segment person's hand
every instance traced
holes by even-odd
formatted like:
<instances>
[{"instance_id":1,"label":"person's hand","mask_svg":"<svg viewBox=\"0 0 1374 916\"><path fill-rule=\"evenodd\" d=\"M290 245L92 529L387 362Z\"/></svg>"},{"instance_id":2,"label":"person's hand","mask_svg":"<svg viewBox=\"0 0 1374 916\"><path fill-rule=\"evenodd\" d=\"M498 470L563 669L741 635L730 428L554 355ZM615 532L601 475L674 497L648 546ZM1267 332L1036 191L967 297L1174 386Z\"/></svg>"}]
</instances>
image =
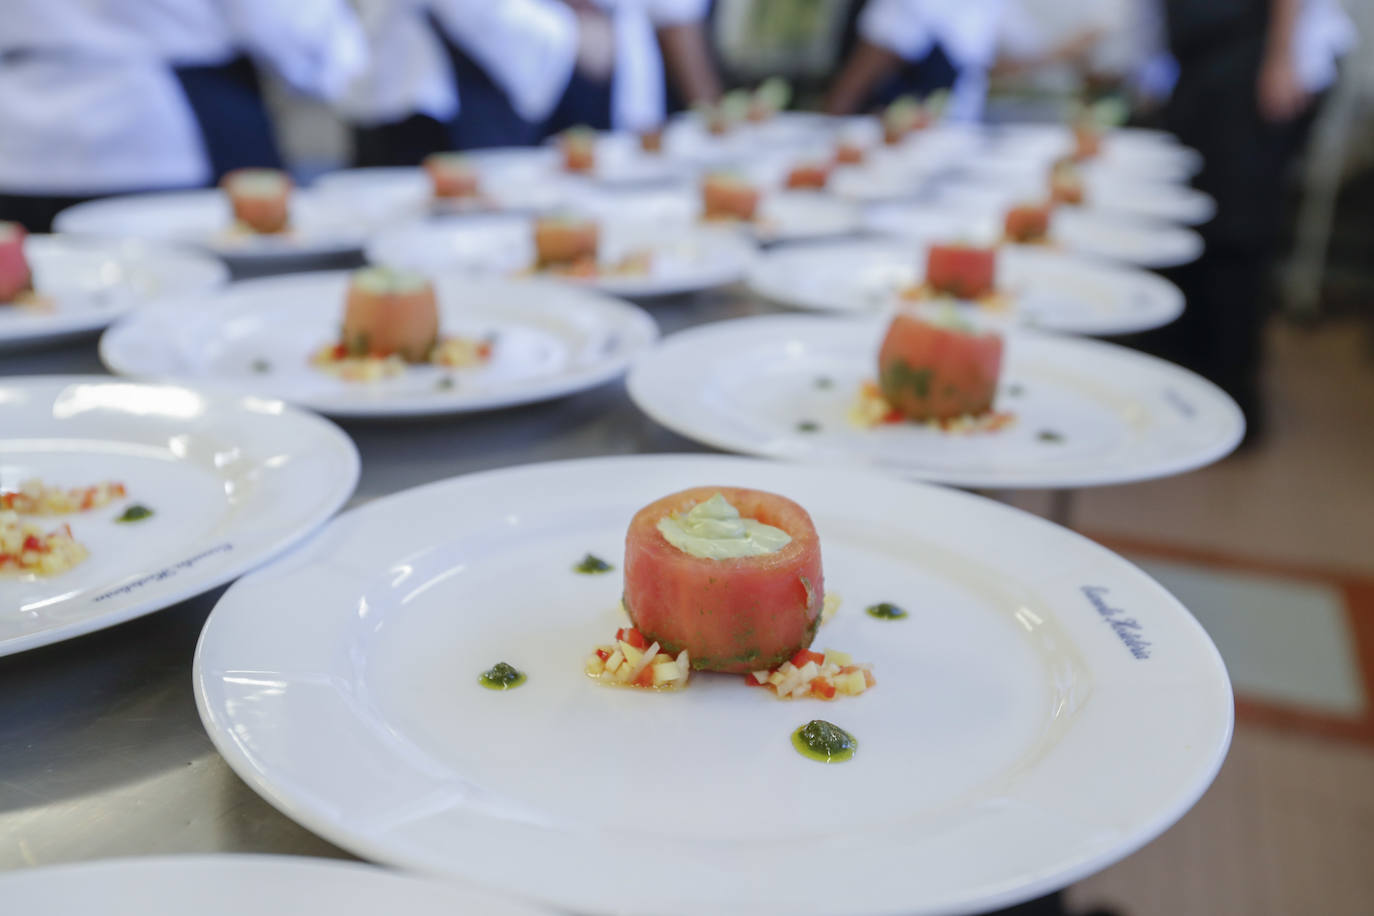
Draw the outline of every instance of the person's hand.
<instances>
[{"instance_id":1,"label":"person's hand","mask_svg":"<svg viewBox=\"0 0 1374 916\"><path fill-rule=\"evenodd\" d=\"M613 24L610 18L600 11L575 7L577 11L578 29L578 46L576 66L578 72L594 82L606 82L611 78L615 61L615 38Z\"/></svg>"},{"instance_id":2,"label":"person's hand","mask_svg":"<svg viewBox=\"0 0 1374 916\"><path fill-rule=\"evenodd\" d=\"M1257 87L1257 101L1260 114L1267 121L1278 123L1289 121L1303 112L1311 101L1310 95L1302 85L1294 66L1291 53L1267 53L1261 65Z\"/></svg>"}]
</instances>

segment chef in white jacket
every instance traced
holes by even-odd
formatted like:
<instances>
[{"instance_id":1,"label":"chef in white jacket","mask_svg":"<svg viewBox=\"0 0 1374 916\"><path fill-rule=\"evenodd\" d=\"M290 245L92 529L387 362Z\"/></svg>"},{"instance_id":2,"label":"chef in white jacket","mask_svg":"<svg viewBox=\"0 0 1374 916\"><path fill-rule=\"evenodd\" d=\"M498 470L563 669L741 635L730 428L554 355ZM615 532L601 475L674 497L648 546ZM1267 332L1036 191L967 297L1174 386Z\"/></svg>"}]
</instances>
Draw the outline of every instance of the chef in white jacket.
<instances>
[{"instance_id":1,"label":"chef in white jacket","mask_svg":"<svg viewBox=\"0 0 1374 916\"><path fill-rule=\"evenodd\" d=\"M700 25L709 0L426 0L356 0L368 37L372 63L340 108L355 127L355 162L360 165L410 165L437 150L535 143L547 132L575 122L637 129L658 124L664 116L663 63L659 48L666 48L673 73L689 95L718 93Z\"/></svg>"},{"instance_id":2,"label":"chef in white jacket","mask_svg":"<svg viewBox=\"0 0 1374 916\"><path fill-rule=\"evenodd\" d=\"M115 193L200 186L239 166L280 164L251 58L270 67L297 90L329 98L341 93L364 63L366 45L354 15L343 0L104 0L100 3L5 0L0 27L0 219L15 219L36 231L47 231L54 213L76 201Z\"/></svg>"},{"instance_id":3,"label":"chef in white jacket","mask_svg":"<svg viewBox=\"0 0 1374 916\"><path fill-rule=\"evenodd\" d=\"M860 15L858 24L859 42L832 85L826 101L827 110L839 114L853 112L867 105L874 90L892 77L905 65L929 60L948 61L951 96L946 116L967 121L981 116L987 89L987 74L996 58L1003 17L1016 11L1004 0L870 0ZM923 90L946 87L924 86Z\"/></svg>"}]
</instances>

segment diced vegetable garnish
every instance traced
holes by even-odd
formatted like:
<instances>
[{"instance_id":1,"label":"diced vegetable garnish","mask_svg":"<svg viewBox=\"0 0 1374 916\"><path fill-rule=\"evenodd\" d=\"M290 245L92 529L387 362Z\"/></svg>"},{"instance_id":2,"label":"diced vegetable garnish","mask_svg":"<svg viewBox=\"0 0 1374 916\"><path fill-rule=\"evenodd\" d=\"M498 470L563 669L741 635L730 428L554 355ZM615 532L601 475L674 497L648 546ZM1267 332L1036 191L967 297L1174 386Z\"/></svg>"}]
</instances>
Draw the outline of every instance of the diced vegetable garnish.
<instances>
[{"instance_id":1,"label":"diced vegetable garnish","mask_svg":"<svg viewBox=\"0 0 1374 916\"><path fill-rule=\"evenodd\" d=\"M638 630L631 626L617 630L615 644L599 647L587 659L585 669L587 674L601 683L616 686L630 686L659 690L676 690L687 686L690 676L690 660L686 649L676 655L663 651L658 642L648 644Z\"/></svg>"},{"instance_id":2,"label":"diced vegetable garnish","mask_svg":"<svg viewBox=\"0 0 1374 916\"><path fill-rule=\"evenodd\" d=\"M785 699L798 699L807 697L828 700L841 696L856 696L875 686L876 681L867 665L854 665L850 654L831 650L822 653L809 650L801 650L790 660L772 671L760 670L744 675L747 685L768 687L779 697Z\"/></svg>"}]
</instances>

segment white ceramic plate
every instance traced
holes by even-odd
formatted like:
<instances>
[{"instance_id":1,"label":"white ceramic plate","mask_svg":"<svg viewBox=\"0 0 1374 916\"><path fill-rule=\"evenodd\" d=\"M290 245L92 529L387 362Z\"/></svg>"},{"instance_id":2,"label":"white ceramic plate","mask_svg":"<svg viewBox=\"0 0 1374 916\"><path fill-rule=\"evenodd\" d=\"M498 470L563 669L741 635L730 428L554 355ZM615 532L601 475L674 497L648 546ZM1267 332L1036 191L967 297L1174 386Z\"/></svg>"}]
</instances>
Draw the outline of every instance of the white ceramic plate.
<instances>
[{"instance_id":1,"label":"white ceramic plate","mask_svg":"<svg viewBox=\"0 0 1374 916\"><path fill-rule=\"evenodd\" d=\"M587 291L534 281L517 282L446 275L435 280L443 333L494 339L493 357L480 368L453 370L430 366L409 366L401 376L374 382L345 381L309 365L310 355L338 338L349 274L344 271L248 280L216 293L166 303L144 311L108 331L101 341L101 359L115 373L141 378L214 382L259 396L281 398L334 416L377 417L454 413L490 409L558 397L598 385L622 375L631 359L658 337L654 321L636 306Z\"/></svg>"},{"instance_id":2,"label":"white ceramic plate","mask_svg":"<svg viewBox=\"0 0 1374 916\"><path fill-rule=\"evenodd\" d=\"M775 152L783 148L800 148L828 142L840 125L838 120L819 113L801 112L783 112L760 124L745 122L738 124L726 134L717 136L709 133L703 120L695 112L686 112L672 119L664 130L664 151L671 158L697 164L707 164L747 158L764 151Z\"/></svg>"},{"instance_id":3,"label":"white ceramic plate","mask_svg":"<svg viewBox=\"0 0 1374 916\"><path fill-rule=\"evenodd\" d=\"M53 226L60 232L109 237L143 239L192 245L209 251L232 262L248 264L284 260L302 262L360 251L368 232L366 212L343 204L337 197L322 195L307 189L293 191L291 202L291 229L283 234L263 235L235 232L228 199L217 188L113 197L80 204L58 213Z\"/></svg>"},{"instance_id":4,"label":"white ceramic plate","mask_svg":"<svg viewBox=\"0 0 1374 916\"><path fill-rule=\"evenodd\" d=\"M401 167L347 169L322 175L314 185L321 195L337 203L342 208L351 208L364 212L376 225L391 221L409 221L436 216L497 211L523 211L534 212L556 208L565 204L572 187L569 182L553 173L551 164L522 163L483 165L484 160L474 160L473 166L479 174L482 197L479 201L444 202L434 199L430 180L422 169Z\"/></svg>"},{"instance_id":5,"label":"white ceramic plate","mask_svg":"<svg viewBox=\"0 0 1374 916\"><path fill-rule=\"evenodd\" d=\"M1179 266L1196 260L1203 253L1204 241L1195 231L1176 225L1090 209L1059 207L1053 213L1050 232L1050 246L1070 253L1157 269ZM969 205L896 203L871 207L865 212L865 225L873 231L926 242L965 240L981 244L994 244L1002 238L1005 210L980 201Z\"/></svg>"},{"instance_id":6,"label":"white ceramic plate","mask_svg":"<svg viewBox=\"0 0 1374 916\"><path fill-rule=\"evenodd\" d=\"M862 465L933 482L984 488L1075 488L1140 481L1193 470L1226 456L1240 441L1245 425L1239 409L1219 388L1182 368L1124 348L1095 341L1018 333L1007 336L997 409L1015 414L1014 424L999 431L960 435L908 424L858 428L847 417L862 382L877 380L877 352L888 321L804 316L773 316L720 322L674 335L634 364L627 384L633 401L661 425L712 447L768 457L833 465Z\"/></svg>"},{"instance_id":7,"label":"white ceramic plate","mask_svg":"<svg viewBox=\"0 0 1374 916\"><path fill-rule=\"evenodd\" d=\"M197 293L224 284L229 272L219 261L196 252L151 243L89 239L58 235L33 235L25 240L25 254L34 275L35 288L49 303L42 308L0 305L0 350L49 342L101 329L126 312L159 297Z\"/></svg>"},{"instance_id":8,"label":"white ceramic plate","mask_svg":"<svg viewBox=\"0 0 1374 916\"><path fill-rule=\"evenodd\" d=\"M61 487L83 487L110 480L125 483L129 497L91 512L36 519L43 526L67 523L91 555L63 574L46 578L0 576L0 656L91 632L164 608L228 581L292 546L333 514L354 491L360 463L352 441L329 422L274 401L165 385L137 385L98 377L0 378L0 489L12 490L31 477ZM113 520L134 502L152 508L153 516L123 525Z\"/></svg>"},{"instance_id":9,"label":"white ceramic plate","mask_svg":"<svg viewBox=\"0 0 1374 916\"><path fill-rule=\"evenodd\" d=\"M1098 169L1088 169L1083 174L1085 201L1081 209L1194 225L1206 223L1216 214L1216 204L1210 196L1184 184L1123 178L1119 173ZM1049 193L1048 169L1002 169L996 166L988 167L985 161L974 161L965 170L965 176L940 184L936 199L954 205L1004 208L1019 201L1045 199Z\"/></svg>"},{"instance_id":10,"label":"white ceramic plate","mask_svg":"<svg viewBox=\"0 0 1374 916\"><path fill-rule=\"evenodd\" d=\"M1138 332L1168 324L1180 315L1184 306L1183 294L1171 283L1160 277L1138 269L1090 261L1056 252L1021 246L1003 246L998 252L998 287L1007 300L1007 306L993 308L967 304L959 307L997 324L1026 324L1057 332L1105 336ZM747 282L754 292L781 304L809 310L854 313L888 311L903 305L901 291L924 280L927 245L886 240L868 239L783 246L763 254L750 271Z\"/></svg>"},{"instance_id":11,"label":"white ceramic plate","mask_svg":"<svg viewBox=\"0 0 1374 916\"><path fill-rule=\"evenodd\" d=\"M1166 132L1135 128L1118 128L1108 132L1103 141L1101 153L1092 162L1142 178L1169 181L1186 181L1202 168L1202 157L1197 151L1181 145L1173 135ZM1020 125L1002 125L992 132L994 149L1000 154L1046 162L1071 153L1074 146L1072 131L1065 125L1024 124Z\"/></svg>"},{"instance_id":12,"label":"white ceramic plate","mask_svg":"<svg viewBox=\"0 0 1374 916\"><path fill-rule=\"evenodd\" d=\"M298 916L305 913L327 913L333 916L376 916L379 912L412 916L454 916L477 913L499 916L534 916L547 911L459 887L364 865L291 856L226 855L130 858L13 871L0 876L0 896L18 912L64 916L247 916Z\"/></svg>"},{"instance_id":13,"label":"white ceramic plate","mask_svg":"<svg viewBox=\"0 0 1374 916\"><path fill-rule=\"evenodd\" d=\"M757 250L752 242L731 230L693 229L629 220L601 222L600 253L603 265L613 264L630 254L646 252L652 257L648 272L628 274L608 273L594 279L553 277L565 283L623 296L648 297L698 291L730 284L742 278ZM397 227L378 234L366 248L367 258L376 263L431 272L459 270L474 275L516 276L528 271L534 260L531 218L517 216L459 218Z\"/></svg>"},{"instance_id":14,"label":"white ceramic plate","mask_svg":"<svg viewBox=\"0 0 1374 916\"><path fill-rule=\"evenodd\" d=\"M858 206L824 192L775 190L761 193L756 222L747 225L737 224L738 228L761 243L821 238L851 234L861 227L861 214ZM576 198L575 207L605 220L625 220L651 225L661 231L670 225L686 230L702 228L713 230L732 227L713 224L703 224L701 218L701 195L697 186L666 189L584 193Z\"/></svg>"},{"instance_id":15,"label":"white ceramic plate","mask_svg":"<svg viewBox=\"0 0 1374 916\"><path fill-rule=\"evenodd\" d=\"M253 788L307 828L365 857L525 893L577 912L657 914L918 914L979 912L1060 888L1128 854L1172 824L1208 786L1228 747L1233 702L1222 660L1200 626L1175 599L1133 566L1079 536L985 499L868 474L720 457L638 456L530 466L459 478L385 498L348 514L290 559L234 585L210 616L197 649L194 678L201 717L222 755ZM713 482L766 489L794 498L810 512L822 540L826 588L844 600L816 641L873 664L878 686L857 700L785 702L730 676L699 675L681 694L653 695L598 686L582 673L583 658L620 625L621 575L577 576L570 569L589 549L620 566L627 523L636 509L669 492ZM797 755L788 735L814 717L830 720L858 737L858 756L828 767ZM500 659L528 673L528 683L509 693L481 689L476 675ZM862 608L882 600L902 603L913 616L896 624L869 618Z\"/></svg>"}]
</instances>

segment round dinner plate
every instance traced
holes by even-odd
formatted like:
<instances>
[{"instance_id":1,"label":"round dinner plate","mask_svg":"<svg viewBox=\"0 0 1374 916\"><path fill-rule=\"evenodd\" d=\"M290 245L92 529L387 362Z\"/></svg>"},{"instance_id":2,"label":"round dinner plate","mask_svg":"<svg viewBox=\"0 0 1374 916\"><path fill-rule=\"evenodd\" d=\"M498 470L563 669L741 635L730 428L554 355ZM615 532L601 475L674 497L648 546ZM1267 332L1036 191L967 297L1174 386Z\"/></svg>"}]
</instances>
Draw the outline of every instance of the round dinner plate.
<instances>
[{"instance_id":1,"label":"round dinner plate","mask_svg":"<svg viewBox=\"0 0 1374 916\"><path fill-rule=\"evenodd\" d=\"M1140 481L1193 470L1226 456L1238 443L1245 427L1240 409L1215 385L1177 366L1121 347L1090 340L1021 333L1007 335L996 409L1011 414L1011 424L995 431L952 432L908 423L862 428L849 419L863 383L877 380L877 352L888 322L815 316L768 316L717 322L671 336L633 365L627 384L633 401L657 422L685 436L714 447L761 456L837 466L861 465L932 482L983 488L1075 488Z\"/></svg>"},{"instance_id":2,"label":"round dinner plate","mask_svg":"<svg viewBox=\"0 0 1374 916\"><path fill-rule=\"evenodd\" d=\"M1026 324L1057 332L1103 336L1134 333L1169 324L1183 312L1183 295L1171 282L1143 270L1079 258L1055 251L1022 246L1004 246L997 251L997 287L1006 305L990 306L963 304L959 307L996 324ZM754 292L781 304L808 310L853 313L889 311L905 304L902 293L924 280L927 245L883 239L858 240L788 245L764 253L751 269L746 281Z\"/></svg>"},{"instance_id":3,"label":"round dinner plate","mask_svg":"<svg viewBox=\"0 0 1374 916\"><path fill-rule=\"evenodd\" d=\"M326 272L244 281L224 290L147 309L107 331L100 343L101 358L113 372L131 377L213 382L262 397L276 397L339 417L394 417L478 411L549 399L587 389L621 376L633 357L657 338L656 323L639 307L591 292L537 281L519 282L446 275L435 278L442 334L491 341L491 359L477 368L450 369L427 365L407 366L399 376L373 381L346 381L311 365L312 354L337 341L350 273Z\"/></svg>"},{"instance_id":4,"label":"round dinner plate","mask_svg":"<svg viewBox=\"0 0 1374 916\"><path fill-rule=\"evenodd\" d=\"M220 261L196 252L148 242L106 240L59 235L29 235L24 242L24 253L33 273L35 289L43 299L35 305L0 304L0 350L51 342L101 329L126 312L159 297L197 293L223 284L228 278L228 271Z\"/></svg>"},{"instance_id":5,"label":"round dinner plate","mask_svg":"<svg viewBox=\"0 0 1374 916\"><path fill-rule=\"evenodd\" d=\"M1186 181L1202 169L1202 157L1197 151L1180 144L1174 135L1161 131L1126 127L1109 129L1103 139L1101 152L1091 162L1142 178L1166 181ZM1060 124L1005 124L990 131L993 149L1003 155L1047 162L1072 153L1074 148L1073 132L1068 126Z\"/></svg>"},{"instance_id":6,"label":"round dinner plate","mask_svg":"<svg viewBox=\"0 0 1374 916\"><path fill-rule=\"evenodd\" d=\"M980 912L1058 889L1130 853L1176 821L1206 789L1226 753L1232 724L1232 696L1222 661L1202 628L1176 600L1138 569L1082 537L990 500L877 475L714 456L635 456L527 466L457 478L378 500L347 514L289 559L240 581L225 594L206 623L195 655L194 682L201 718L222 755L247 783L300 824L364 857L528 895L572 911L647 914L919 914ZM815 641L873 665L877 686L856 699L783 701L735 676L698 674L682 692L659 694L600 686L583 673L584 658L623 624L621 573L579 576L571 568L589 550L620 567L627 524L641 506L685 487L714 484L762 488L799 501L817 525L824 561L824 588L841 602ZM857 756L829 767L795 753L789 734L816 717L832 721L858 738ZM504 693L480 688L477 674L502 659L528 674L528 683ZM911 614L906 621L877 621L863 607L897 601Z\"/></svg>"},{"instance_id":7,"label":"round dinner plate","mask_svg":"<svg viewBox=\"0 0 1374 916\"><path fill-rule=\"evenodd\" d=\"M298 542L333 514L354 491L360 463L353 442L330 422L275 401L166 385L133 384L97 377L0 378L0 490L11 491L32 478L65 490L115 481L124 485L127 496L101 507L68 515L22 516L50 531L66 523L90 555L69 570L47 578L0 572L0 656L64 640L156 611L225 583ZM124 523L116 521L131 504L152 509L151 517Z\"/></svg>"},{"instance_id":8,"label":"round dinner plate","mask_svg":"<svg viewBox=\"0 0 1374 916\"><path fill-rule=\"evenodd\" d=\"M76 234L145 239L191 245L207 250L233 263L248 264L285 261L302 262L359 252L369 232L365 211L344 205L337 196L320 194L309 189L293 190L290 205L290 228L284 233L263 235L236 230L227 196L217 188L120 196L78 204L59 213L53 224L58 231Z\"/></svg>"},{"instance_id":9,"label":"round dinner plate","mask_svg":"<svg viewBox=\"0 0 1374 916\"><path fill-rule=\"evenodd\" d=\"M576 199L576 208L604 220L627 220L655 226L659 232L668 226L714 230L737 228L762 244L853 234L862 226L859 206L829 194L816 191L765 190L761 193L755 220L750 223L703 223L701 193L697 186L664 189L586 193Z\"/></svg>"},{"instance_id":10,"label":"round dinner plate","mask_svg":"<svg viewBox=\"0 0 1374 916\"><path fill-rule=\"evenodd\" d=\"M550 276L552 280L627 297L649 297L699 291L734 283L744 275L756 252L756 246L741 234L727 229L685 229L677 225L657 225L640 221L615 219L600 222L600 260L604 272L595 278ZM400 226L379 233L367 246L367 258L374 263L431 272L459 270L473 275L528 276L535 260L532 218L507 215L459 218ZM647 268L619 273L613 266L636 256L648 256Z\"/></svg>"},{"instance_id":11,"label":"round dinner plate","mask_svg":"<svg viewBox=\"0 0 1374 916\"><path fill-rule=\"evenodd\" d=\"M126 858L19 870L0 875L0 897L17 912L66 916L97 913L101 916L295 916L305 913L327 913L331 916L376 916L379 912L412 916L455 916L478 913L494 916L536 916L549 911L453 885L358 864L293 856L224 855Z\"/></svg>"},{"instance_id":12,"label":"round dinner plate","mask_svg":"<svg viewBox=\"0 0 1374 916\"><path fill-rule=\"evenodd\" d=\"M1161 269L1189 264L1203 254L1204 242L1196 231L1177 225L1086 208L1058 207L1052 213L1048 246L1018 246L1051 249L1153 269ZM927 242L965 241L980 244L993 244L1002 240L1005 209L983 200L962 205L947 202L939 204L894 203L870 207L865 213L865 226L872 231Z\"/></svg>"},{"instance_id":13,"label":"round dinner plate","mask_svg":"<svg viewBox=\"0 0 1374 916\"><path fill-rule=\"evenodd\" d=\"M540 211L556 208L566 203L571 187L569 182L553 172L552 163L488 160L473 160L472 166L479 176L481 196L475 200L442 201L434 198L431 181L422 169L414 167L381 167L346 169L321 175L313 186L319 193L345 207L365 213L372 224L381 225L387 222L408 221L430 217L496 211Z\"/></svg>"},{"instance_id":14,"label":"round dinner plate","mask_svg":"<svg viewBox=\"0 0 1374 916\"><path fill-rule=\"evenodd\" d=\"M1109 170L1089 168L1083 174L1085 204L1061 209L1082 209L1191 225L1200 225L1212 219L1216 211L1215 201L1207 194L1184 184L1129 179ZM936 199L954 205L1004 208L1022 201L1045 199L1049 190L1048 168L1004 169L976 160L965 167L963 176L943 183L937 188Z\"/></svg>"}]
</instances>

